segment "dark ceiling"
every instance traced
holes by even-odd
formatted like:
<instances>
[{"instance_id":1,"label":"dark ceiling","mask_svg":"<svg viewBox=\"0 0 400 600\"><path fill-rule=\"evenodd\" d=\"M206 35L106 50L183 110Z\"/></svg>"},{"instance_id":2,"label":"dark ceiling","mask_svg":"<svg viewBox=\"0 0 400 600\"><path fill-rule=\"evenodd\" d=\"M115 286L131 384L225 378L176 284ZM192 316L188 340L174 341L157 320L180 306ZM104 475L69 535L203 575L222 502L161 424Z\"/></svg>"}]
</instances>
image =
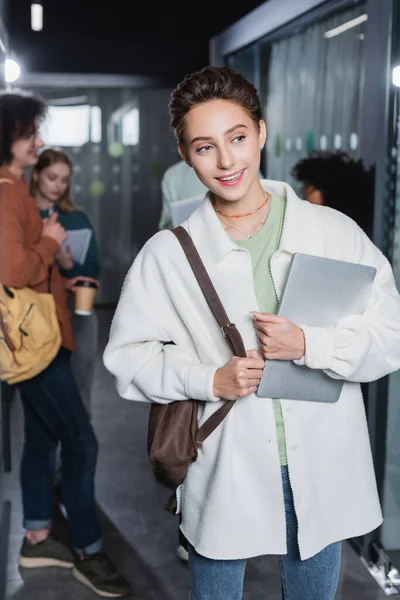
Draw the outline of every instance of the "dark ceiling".
<instances>
[{"instance_id":1,"label":"dark ceiling","mask_svg":"<svg viewBox=\"0 0 400 600\"><path fill-rule=\"evenodd\" d=\"M162 76L171 79L178 79L186 72L195 70L209 63L209 39L261 4L261 0L248 0L244 3L201 0L195 3L176 0L169 2L162 0L155 4L144 0L140 3L123 0L105 1L100 7L100 0L43 0L44 12L44 28L42 32L32 32L30 28L30 0L9 0L8 15L8 25L11 49L28 71L136 74Z\"/></svg>"}]
</instances>

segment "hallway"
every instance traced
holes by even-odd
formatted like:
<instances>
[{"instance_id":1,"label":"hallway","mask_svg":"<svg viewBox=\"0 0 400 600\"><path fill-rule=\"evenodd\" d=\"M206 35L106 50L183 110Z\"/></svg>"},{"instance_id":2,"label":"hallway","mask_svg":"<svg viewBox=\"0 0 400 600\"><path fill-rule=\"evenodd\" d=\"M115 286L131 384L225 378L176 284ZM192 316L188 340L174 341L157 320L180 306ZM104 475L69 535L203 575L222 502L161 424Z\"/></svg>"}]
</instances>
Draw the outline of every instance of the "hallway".
<instances>
[{"instance_id":1,"label":"hallway","mask_svg":"<svg viewBox=\"0 0 400 600\"><path fill-rule=\"evenodd\" d=\"M148 405L124 401L117 396L111 376L102 366L101 353L106 342L112 311L99 309L101 344L94 392L93 422L100 444L99 462L97 472L97 496L103 528L105 545L113 561L132 584L134 592L131 598L137 600L185 600L188 596L188 568L178 560L175 552L177 543L177 520L167 514L162 507L168 492L156 483L148 463L146 444ZM23 535L18 475L18 464L21 451L22 423L20 405L16 400L13 410L12 450L13 472L5 477L5 513L9 512L9 538L6 593L5 600L90 600L97 596L76 581L66 569L45 569L31 570L18 568L17 557ZM336 600L382 600L386 597L361 564L351 548L345 544L340 589ZM246 573L244 600L281 600L280 579L277 557L262 557L249 561Z\"/></svg>"}]
</instances>

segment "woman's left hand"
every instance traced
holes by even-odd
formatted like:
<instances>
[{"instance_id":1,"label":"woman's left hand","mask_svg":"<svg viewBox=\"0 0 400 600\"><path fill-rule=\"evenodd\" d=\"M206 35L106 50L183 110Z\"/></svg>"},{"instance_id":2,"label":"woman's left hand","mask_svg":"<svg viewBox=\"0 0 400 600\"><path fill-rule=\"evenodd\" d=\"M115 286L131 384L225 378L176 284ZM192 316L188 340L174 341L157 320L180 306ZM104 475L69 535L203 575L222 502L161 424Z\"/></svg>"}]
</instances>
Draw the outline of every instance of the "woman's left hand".
<instances>
[{"instance_id":1,"label":"woman's left hand","mask_svg":"<svg viewBox=\"0 0 400 600\"><path fill-rule=\"evenodd\" d=\"M95 283L99 288L100 284L96 279L90 277L84 276L76 276L76 277L68 279L69 278L64 278L64 282L65 288L68 294L71 295L76 292L76 283L81 280L88 281Z\"/></svg>"},{"instance_id":2,"label":"woman's left hand","mask_svg":"<svg viewBox=\"0 0 400 600\"><path fill-rule=\"evenodd\" d=\"M305 353L305 339L302 329L284 317L267 313L252 312L254 319L254 324L259 342L259 349L264 359L275 360L297 360L302 358Z\"/></svg>"},{"instance_id":3,"label":"woman's left hand","mask_svg":"<svg viewBox=\"0 0 400 600\"><path fill-rule=\"evenodd\" d=\"M74 265L73 257L71 249L68 245L65 250L66 251L61 251L56 255L56 259L61 268L65 270L72 270L74 266Z\"/></svg>"}]
</instances>

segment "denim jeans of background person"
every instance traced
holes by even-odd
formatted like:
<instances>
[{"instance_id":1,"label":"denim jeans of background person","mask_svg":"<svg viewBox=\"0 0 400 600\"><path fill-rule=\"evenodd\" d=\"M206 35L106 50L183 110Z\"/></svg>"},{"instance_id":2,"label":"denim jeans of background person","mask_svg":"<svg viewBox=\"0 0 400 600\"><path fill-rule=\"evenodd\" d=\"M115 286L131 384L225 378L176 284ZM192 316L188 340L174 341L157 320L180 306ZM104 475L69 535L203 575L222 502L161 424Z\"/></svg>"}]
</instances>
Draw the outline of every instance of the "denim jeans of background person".
<instances>
[{"instance_id":1,"label":"denim jeans of background person","mask_svg":"<svg viewBox=\"0 0 400 600\"><path fill-rule=\"evenodd\" d=\"M61 349L57 357L46 370L32 379L21 383L18 387L21 395L25 418L25 440L21 468L21 477L24 513L24 526L28 529L51 529L52 499L51 490L54 479L55 455L58 439L61 443L62 467L62 497L68 513L68 518L73 545L77 554L98 552L102 547L100 528L94 497L94 477L98 448L98 444L82 403L74 380L72 376L69 351Z\"/></svg>"},{"instance_id":2,"label":"denim jeans of background person","mask_svg":"<svg viewBox=\"0 0 400 600\"><path fill-rule=\"evenodd\" d=\"M328 546L316 555L304 561L300 559L297 537L297 523L289 477L288 467L281 467L287 531L287 554L280 556L283 600L334 600L339 580L341 560L342 543L338 542ZM242 600L243 584L246 565L246 560L211 560L199 555L192 546L189 546L190 567L190 600ZM265 597L268 598L268 581L266 581Z\"/></svg>"},{"instance_id":3,"label":"denim jeans of background person","mask_svg":"<svg viewBox=\"0 0 400 600\"><path fill-rule=\"evenodd\" d=\"M72 314L72 328L76 345L76 349L71 356L71 365L72 375L78 388L80 397L88 417L91 419L91 411L92 389L94 381L96 363L98 346L98 323L97 316L94 309L90 315L84 316ZM61 491L62 467L62 461L59 447L56 454L56 467L55 474L56 492L58 500L61 504L64 504ZM74 304L73 299L68 303L73 313Z\"/></svg>"}]
</instances>

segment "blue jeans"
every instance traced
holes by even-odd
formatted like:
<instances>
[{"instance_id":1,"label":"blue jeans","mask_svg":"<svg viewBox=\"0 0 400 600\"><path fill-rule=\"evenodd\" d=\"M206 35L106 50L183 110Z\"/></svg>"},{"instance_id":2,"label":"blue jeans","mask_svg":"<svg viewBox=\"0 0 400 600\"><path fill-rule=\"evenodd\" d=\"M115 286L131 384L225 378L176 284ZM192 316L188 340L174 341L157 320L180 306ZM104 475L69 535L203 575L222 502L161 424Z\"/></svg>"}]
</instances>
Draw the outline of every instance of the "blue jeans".
<instances>
[{"instance_id":1,"label":"blue jeans","mask_svg":"<svg viewBox=\"0 0 400 600\"><path fill-rule=\"evenodd\" d=\"M42 373L31 379L18 384L23 406L25 421L25 440L21 466L21 481L25 528L31 530L51 528L51 521L56 449L61 442L62 473L62 496L67 512L72 541L75 551L79 554L84 551L89 554L99 551L102 547L100 527L94 496L94 480L98 448L98 443L73 378L70 363L70 352L62 348L56 358Z\"/></svg>"},{"instance_id":2,"label":"blue jeans","mask_svg":"<svg viewBox=\"0 0 400 600\"><path fill-rule=\"evenodd\" d=\"M284 600L333 600L335 596L339 579L341 559L341 541L327 547L313 557L303 561L300 558L297 540L297 523L287 467L281 467L282 472L287 532L287 554L280 557L282 592ZM189 544L190 589L190 600L242 600L243 583L246 564L246 560L213 560L201 556ZM269 596L267 588L265 597Z\"/></svg>"}]
</instances>

